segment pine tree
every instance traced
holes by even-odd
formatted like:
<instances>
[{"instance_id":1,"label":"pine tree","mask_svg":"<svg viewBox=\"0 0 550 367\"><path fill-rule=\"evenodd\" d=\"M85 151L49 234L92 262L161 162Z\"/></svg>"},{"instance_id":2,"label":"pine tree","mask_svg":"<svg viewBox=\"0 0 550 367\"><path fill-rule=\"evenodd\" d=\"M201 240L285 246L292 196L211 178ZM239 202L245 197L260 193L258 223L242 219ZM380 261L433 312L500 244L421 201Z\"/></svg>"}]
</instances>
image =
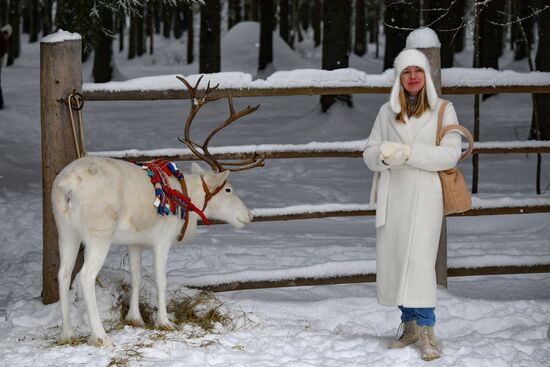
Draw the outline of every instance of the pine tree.
<instances>
[{"instance_id":1,"label":"pine tree","mask_svg":"<svg viewBox=\"0 0 550 367\"><path fill-rule=\"evenodd\" d=\"M366 17L365 0L355 0L355 32L354 53L359 56L363 56L367 51L366 24Z\"/></svg>"},{"instance_id":2,"label":"pine tree","mask_svg":"<svg viewBox=\"0 0 550 367\"><path fill-rule=\"evenodd\" d=\"M282 39L291 47L293 46L290 40L290 36L289 11L289 0L279 0L279 33Z\"/></svg>"},{"instance_id":3,"label":"pine tree","mask_svg":"<svg viewBox=\"0 0 550 367\"><path fill-rule=\"evenodd\" d=\"M321 35L322 37L321 31L322 9L322 7L321 0L315 0L314 7L313 6L312 25L314 33L314 43L315 47L317 47L321 45Z\"/></svg>"},{"instance_id":4,"label":"pine tree","mask_svg":"<svg viewBox=\"0 0 550 367\"><path fill-rule=\"evenodd\" d=\"M111 81L113 76L113 40L112 36L107 34L104 32L96 32L95 35L96 39L95 44L94 60L92 73L95 83L101 83ZM102 8L100 15L101 27L105 30L112 31L114 26L113 21L113 13L108 9Z\"/></svg>"},{"instance_id":5,"label":"pine tree","mask_svg":"<svg viewBox=\"0 0 550 367\"><path fill-rule=\"evenodd\" d=\"M351 31L350 27L351 15L351 0L343 0L338 2L325 0L323 3L323 37L322 68L325 70L332 70L342 68L347 68L349 65L349 56L351 45ZM342 101L349 106L352 106L351 95L326 95L321 97L321 107L323 112L326 112L337 100Z\"/></svg>"},{"instance_id":6,"label":"pine tree","mask_svg":"<svg viewBox=\"0 0 550 367\"><path fill-rule=\"evenodd\" d=\"M40 5L39 0L30 0L30 14L29 43L33 43L38 41L38 37L40 30L41 26L41 22Z\"/></svg>"},{"instance_id":7,"label":"pine tree","mask_svg":"<svg viewBox=\"0 0 550 367\"><path fill-rule=\"evenodd\" d=\"M194 62L194 13L192 5L188 4L186 8L186 14L187 46L187 63L190 64Z\"/></svg>"},{"instance_id":8,"label":"pine tree","mask_svg":"<svg viewBox=\"0 0 550 367\"><path fill-rule=\"evenodd\" d=\"M200 40L199 73L208 73L219 72L221 68L220 31L220 0L205 0L201 8Z\"/></svg>"},{"instance_id":9,"label":"pine tree","mask_svg":"<svg viewBox=\"0 0 550 367\"><path fill-rule=\"evenodd\" d=\"M273 0L262 0L261 5L261 22L260 37L259 60L259 70L265 70L269 64L273 63L273 26L274 22L273 5Z\"/></svg>"}]
</instances>

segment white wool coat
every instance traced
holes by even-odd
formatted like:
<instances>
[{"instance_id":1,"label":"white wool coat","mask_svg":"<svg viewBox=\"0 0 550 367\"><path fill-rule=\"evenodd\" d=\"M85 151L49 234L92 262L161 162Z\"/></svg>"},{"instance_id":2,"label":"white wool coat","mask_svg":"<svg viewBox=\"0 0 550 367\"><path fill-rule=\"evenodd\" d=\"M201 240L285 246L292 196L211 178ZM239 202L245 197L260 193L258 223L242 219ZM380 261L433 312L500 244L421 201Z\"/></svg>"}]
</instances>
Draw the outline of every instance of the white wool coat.
<instances>
[{"instance_id":1,"label":"white wool coat","mask_svg":"<svg viewBox=\"0 0 550 367\"><path fill-rule=\"evenodd\" d=\"M367 147L363 155L366 164L374 173L373 184L371 192L371 206L376 205L377 267L377 279L378 303L385 305L401 305L407 307L436 307L436 282L435 265L443 215L442 189L437 171L453 168L457 163L461 153L461 138L458 133L450 132L442 140L440 146L435 146L435 138L437 127L437 116L442 100L438 98L435 108L424 112L419 118L411 117L406 119L406 124L396 121L396 113L392 110L389 102L381 107L367 142ZM412 147L410 159L404 164L396 167L390 167L383 164L380 158L380 145L385 141L390 141L408 144ZM443 117L443 126L459 122L453 105L449 102Z\"/></svg>"}]
</instances>

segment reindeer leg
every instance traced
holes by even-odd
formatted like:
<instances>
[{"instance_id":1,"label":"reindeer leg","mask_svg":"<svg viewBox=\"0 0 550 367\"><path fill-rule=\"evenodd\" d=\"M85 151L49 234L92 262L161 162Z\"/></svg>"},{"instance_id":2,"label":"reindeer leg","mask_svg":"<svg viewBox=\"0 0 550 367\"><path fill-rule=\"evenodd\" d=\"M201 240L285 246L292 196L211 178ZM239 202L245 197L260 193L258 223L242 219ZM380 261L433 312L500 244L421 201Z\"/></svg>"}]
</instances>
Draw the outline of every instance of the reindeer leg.
<instances>
[{"instance_id":1,"label":"reindeer leg","mask_svg":"<svg viewBox=\"0 0 550 367\"><path fill-rule=\"evenodd\" d=\"M137 245L128 246L128 250L130 263L131 285L131 294L128 313L125 319L127 322L135 326L141 326L145 325L144 321L140 313L139 306L139 295L142 277L141 276L141 259L143 248L143 246Z\"/></svg>"},{"instance_id":2,"label":"reindeer leg","mask_svg":"<svg viewBox=\"0 0 550 367\"><path fill-rule=\"evenodd\" d=\"M166 267L168 251L169 251L171 243L161 243L154 246L154 260L156 285L158 296L158 310L156 323L156 327L163 330L175 330L176 326L169 320L166 308Z\"/></svg>"},{"instance_id":3,"label":"reindeer leg","mask_svg":"<svg viewBox=\"0 0 550 367\"><path fill-rule=\"evenodd\" d=\"M76 341L70 318L69 303L68 295L69 291L72 273L79 250L81 240L77 233L71 228L66 226L58 228L59 236L60 267L58 273L58 286L61 309L62 323L62 328L60 342L63 343L75 343Z\"/></svg>"},{"instance_id":4,"label":"reindeer leg","mask_svg":"<svg viewBox=\"0 0 550 367\"><path fill-rule=\"evenodd\" d=\"M95 281L108 253L110 246L110 240L97 238L93 238L86 242L85 255L85 261L80 272L80 280L83 293L87 308L91 332L91 337L90 342L97 346L108 346L113 344L104 329L100 318L96 300L95 285Z\"/></svg>"}]
</instances>

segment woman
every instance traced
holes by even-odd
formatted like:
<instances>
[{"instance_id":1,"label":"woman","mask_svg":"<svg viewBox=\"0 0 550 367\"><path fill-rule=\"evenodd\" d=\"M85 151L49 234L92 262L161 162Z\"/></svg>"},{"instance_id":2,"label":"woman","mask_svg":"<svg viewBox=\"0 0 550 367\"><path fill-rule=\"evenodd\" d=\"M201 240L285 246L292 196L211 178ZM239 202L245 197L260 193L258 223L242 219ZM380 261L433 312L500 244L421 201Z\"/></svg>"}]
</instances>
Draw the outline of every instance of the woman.
<instances>
[{"instance_id":1,"label":"woman","mask_svg":"<svg viewBox=\"0 0 550 367\"><path fill-rule=\"evenodd\" d=\"M377 280L378 300L379 304L400 306L403 332L399 339L391 343L390 348L401 348L420 341L422 360L432 360L441 356L434 334L436 295L436 282L435 265L443 214L442 188L437 171L448 169L455 166L461 155L461 139L459 134L454 132L446 134L439 146L435 145L438 111L443 101L438 96L431 78L429 62L422 52L414 49L406 49L395 58L394 69L396 78L390 96L390 100L381 107L367 142L367 147L363 155L365 163L374 174L371 196L371 206L376 204L377 266ZM458 122L454 107L449 103L443 115L443 126Z\"/></svg>"}]
</instances>

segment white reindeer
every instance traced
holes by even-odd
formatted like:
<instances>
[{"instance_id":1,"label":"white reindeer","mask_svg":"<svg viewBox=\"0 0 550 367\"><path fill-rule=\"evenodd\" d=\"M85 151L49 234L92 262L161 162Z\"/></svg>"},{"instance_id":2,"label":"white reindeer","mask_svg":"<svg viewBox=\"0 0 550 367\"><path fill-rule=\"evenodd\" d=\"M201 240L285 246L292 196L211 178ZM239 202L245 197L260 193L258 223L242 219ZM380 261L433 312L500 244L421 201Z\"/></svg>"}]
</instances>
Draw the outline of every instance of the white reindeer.
<instances>
[{"instance_id":1,"label":"white reindeer","mask_svg":"<svg viewBox=\"0 0 550 367\"><path fill-rule=\"evenodd\" d=\"M144 325L138 306L141 281L141 255L144 247L149 246L153 251L158 304L156 327L163 329L175 329L166 312L166 264L169 249L178 238L188 241L195 235L199 215L189 210L183 236L179 236L184 222L178 215L160 216L153 205L155 190L146 172L136 164L110 158L87 156L73 162L64 168L55 179L52 190L52 206L59 237L60 266L58 276L62 323L61 341L71 343L75 341L70 319L68 294L72 272L81 242L85 244L85 260L80 273L80 282L86 304L91 330L91 343L98 346L105 346L113 344L103 327L98 311L95 293L95 282L112 243L128 246L132 288L129 309L126 319L130 324ZM184 178L189 197L194 205L202 210L206 217L224 221L239 229L253 220L251 212L234 192L227 179L229 172L208 151L208 143L214 134L237 119L255 111L258 107L249 107L239 112L234 111L231 98L228 94L230 114L207 138L202 146L189 140L190 125L197 112L204 104L213 99L210 94L216 87L210 88L210 83L200 99L196 94L201 78L193 88L185 79L181 78L190 92L192 107L186 122L184 139L180 139L200 158L210 164L214 171L206 172L194 162L192 166L192 173ZM235 171L263 165L263 159L243 162ZM168 179L171 187L181 192L180 182L172 176Z\"/></svg>"}]
</instances>

